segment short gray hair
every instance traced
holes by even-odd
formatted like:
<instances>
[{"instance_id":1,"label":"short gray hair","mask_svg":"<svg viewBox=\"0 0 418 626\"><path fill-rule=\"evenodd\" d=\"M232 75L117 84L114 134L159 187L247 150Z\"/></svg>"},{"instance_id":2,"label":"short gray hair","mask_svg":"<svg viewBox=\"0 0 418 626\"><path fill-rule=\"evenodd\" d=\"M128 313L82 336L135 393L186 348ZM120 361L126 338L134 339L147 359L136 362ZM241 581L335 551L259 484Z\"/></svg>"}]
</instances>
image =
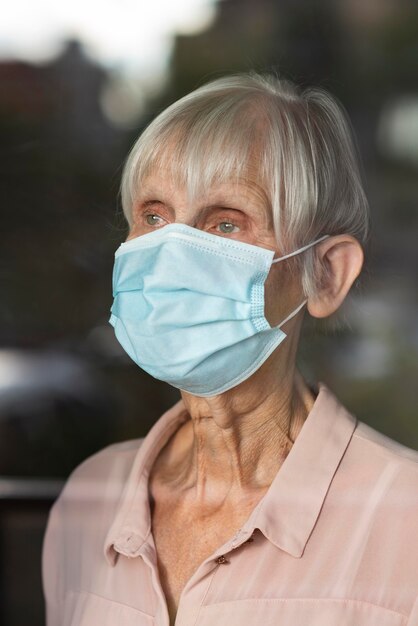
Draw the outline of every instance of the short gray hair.
<instances>
[{"instance_id":1,"label":"short gray hair","mask_svg":"<svg viewBox=\"0 0 418 626\"><path fill-rule=\"evenodd\" d=\"M256 167L257 177L269 198L278 246L284 254L324 235L350 234L365 246L369 227L368 204L362 185L350 123L343 107L326 91L320 88L301 89L289 81L274 76L250 73L228 76L215 80L197 89L174 103L157 116L136 141L126 162L121 185L122 206L128 222L132 222L132 208L143 180L154 168L166 166L174 180L185 185L191 198L212 184L246 178L249 167ZM300 262L303 286L307 296L313 294L322 270L315 264L315 248L304 253Z\"/></svg>"}]
</instances>

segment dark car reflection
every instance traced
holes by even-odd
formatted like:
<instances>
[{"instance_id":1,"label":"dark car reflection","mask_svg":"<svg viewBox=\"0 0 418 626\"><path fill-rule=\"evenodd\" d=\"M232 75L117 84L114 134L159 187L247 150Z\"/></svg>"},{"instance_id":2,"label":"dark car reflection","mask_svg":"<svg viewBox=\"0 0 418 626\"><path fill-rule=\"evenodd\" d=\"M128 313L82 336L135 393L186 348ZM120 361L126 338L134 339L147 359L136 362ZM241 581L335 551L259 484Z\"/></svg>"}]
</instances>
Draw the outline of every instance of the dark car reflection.
<instances>
[{"instance_id":1,"label":"dark car reflection","mask_svg":"<svg viewBox=\"0 0 418 626\"><path fill-rule=\"evenodd\" d=\"M0 476L46 476L65 477L82 459L110 442L117 403L99 374L82 357L64 352L43 351L0 350Z\"/></svg>"},{"instance_id":2,"label":"dark car reflection","mask_svg":"<svg viewBox=\"0 0 418 626\"><path fill-rule=\"evenodd\" d=\"M120 408L97 364L92 364L85 356L54 350L32 351L3 348L0 352L0 623L15 626L31 623L43 624L43 607L40 558L44 529L50 507L62 488L63 480L79 462L110 442L115 435L114 428Z\"/></svg>"}]
</instances>

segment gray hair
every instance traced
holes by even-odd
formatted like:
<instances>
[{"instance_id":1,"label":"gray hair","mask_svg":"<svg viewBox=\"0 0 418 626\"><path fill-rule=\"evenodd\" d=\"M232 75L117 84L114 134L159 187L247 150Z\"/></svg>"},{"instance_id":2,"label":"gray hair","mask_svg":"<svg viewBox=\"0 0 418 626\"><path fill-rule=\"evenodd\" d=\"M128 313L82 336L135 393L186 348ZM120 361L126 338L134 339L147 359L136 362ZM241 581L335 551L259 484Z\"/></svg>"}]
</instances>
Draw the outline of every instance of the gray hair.
<instances>
[{"instance_id":1,"label":"gray hair","mask_svg":"<svg viewBox=\"0 0 418 626\"><path fill-rule=\"evenodd\" d=\"M289 252L325 235L350 234L364 246L369 234L368 202L362 186L350 124L343 108L328 92L319 88L302 89L290 82L273 76L251 73L220 78L197 89L174 103L157 116L135 143L125 165L121 186L122 206L128 222L132 222L132 208L143 180L155 168L166 167L173 180L185 185L191 198L213 184L246 178L251 167L269 198L278 246L282 253ZM314 248L305 252L297 262L302 272L302 283L306 295L312 295L325 269L318 267Z\"/></svg>"}]
</instances>

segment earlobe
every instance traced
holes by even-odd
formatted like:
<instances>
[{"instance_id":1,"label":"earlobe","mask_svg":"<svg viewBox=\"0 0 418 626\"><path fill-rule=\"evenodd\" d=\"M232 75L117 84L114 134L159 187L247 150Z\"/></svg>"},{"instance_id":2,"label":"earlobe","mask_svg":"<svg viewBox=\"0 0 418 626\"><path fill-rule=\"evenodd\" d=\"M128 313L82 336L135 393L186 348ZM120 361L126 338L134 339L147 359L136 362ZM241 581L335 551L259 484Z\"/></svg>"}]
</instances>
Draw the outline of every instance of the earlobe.
<instances>
[{"instance_id":1,"label":"earlobe","mask_svg":"<svg viewBox=\"0 0 418 626\"><path fill-rule=\"evenodd\" d=\"M364 259L363 249L357 239L349 235L333 236L319 244L317 248L317 261L324 270L322 278L315 294L308 299L307 307L310 314L317 318L325 318L334 313L342 304L355 280L361 272Z\"/></svg>"}]
</instances>

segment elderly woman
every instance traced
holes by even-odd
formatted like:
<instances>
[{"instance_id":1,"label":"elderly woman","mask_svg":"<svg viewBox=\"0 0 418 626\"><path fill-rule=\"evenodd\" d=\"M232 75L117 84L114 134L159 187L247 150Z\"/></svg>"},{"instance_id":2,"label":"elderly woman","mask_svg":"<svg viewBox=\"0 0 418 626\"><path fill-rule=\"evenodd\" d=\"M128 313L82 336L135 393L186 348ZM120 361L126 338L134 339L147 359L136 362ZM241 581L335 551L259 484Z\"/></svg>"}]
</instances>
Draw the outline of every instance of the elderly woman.
<instances>
[{"instance_id":1,"label":"elderly woman","mask_svg":"<svg viewBox=\"0 0 418 626\"><path fill-rule=\"evenodd\" d=\"M298 372L295 363L303 317L327 318L339 308L361 270L368 227L367 202L362 188L348 124L342 111L330 95L318 89L303 90L270 76L245 75L219 79L194 91L159 114L137 141L127 161L122 184L123 205L130 228L128 240L116 251L111 322L123 347L142 369L180 389L181 400L158 420L145 439L113 445L90 458L75 470L52 511L45 540L43 569L49 626L259 626L410 626L418 624L418 486L417 455L355 420L324 385L312 390Z\"/></svg>"}]
</instances>

